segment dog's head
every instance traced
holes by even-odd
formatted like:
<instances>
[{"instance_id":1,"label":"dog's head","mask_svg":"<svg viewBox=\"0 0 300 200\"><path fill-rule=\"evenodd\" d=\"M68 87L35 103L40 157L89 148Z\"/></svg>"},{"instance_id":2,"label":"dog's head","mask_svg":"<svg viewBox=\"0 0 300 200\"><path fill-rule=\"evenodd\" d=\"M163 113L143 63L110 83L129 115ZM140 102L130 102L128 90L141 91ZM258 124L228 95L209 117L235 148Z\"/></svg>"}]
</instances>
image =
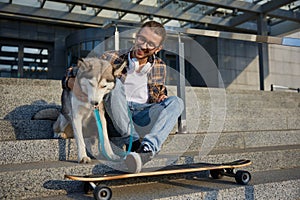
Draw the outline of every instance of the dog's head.
<instances>
[{"instance_id":1,"label":"dog's head","mask_svg":"<svg viewBox=\"0 0 300 200\"><path fill-rule=\"evenodd\" d=\"M92 58L79 59L77 66L79 67L79 71L76 77L81 88L82 92L86 94L88 99L88 102L94 106L96 106L102 102L104 96L108 93L114 88L116 79L122 72L122 71L126 65L125 63L115 68L108 62L108 61L94 57Z\"/></svg>"}]
</instances>

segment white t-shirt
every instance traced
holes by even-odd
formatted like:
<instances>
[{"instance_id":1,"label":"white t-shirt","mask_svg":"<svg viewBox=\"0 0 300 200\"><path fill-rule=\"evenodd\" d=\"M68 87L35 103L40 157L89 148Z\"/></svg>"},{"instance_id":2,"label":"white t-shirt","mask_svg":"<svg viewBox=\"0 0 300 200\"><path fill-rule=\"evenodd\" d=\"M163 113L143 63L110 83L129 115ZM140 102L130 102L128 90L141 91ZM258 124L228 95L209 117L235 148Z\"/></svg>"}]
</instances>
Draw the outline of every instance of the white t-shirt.
<instances>
[{"instance_id":1,"label":"white t-shirt","mask_svg":"<svg viewBox=\"0 0 300 200\"><path fill-rule=\"evenodd\" d=\"M139 67L139 63L138 60L134 58L132 60L130 57L130 53L128 56L129 64L129 66L127 70L127 75L124 84L125 89L125 93L127 101L139 103L146 103L148 99L148 89L147 85L148 81L147 73L149 72L152 67L151 63L148 62L139 73L137 71Z\"/></svg>"}]
</instances>

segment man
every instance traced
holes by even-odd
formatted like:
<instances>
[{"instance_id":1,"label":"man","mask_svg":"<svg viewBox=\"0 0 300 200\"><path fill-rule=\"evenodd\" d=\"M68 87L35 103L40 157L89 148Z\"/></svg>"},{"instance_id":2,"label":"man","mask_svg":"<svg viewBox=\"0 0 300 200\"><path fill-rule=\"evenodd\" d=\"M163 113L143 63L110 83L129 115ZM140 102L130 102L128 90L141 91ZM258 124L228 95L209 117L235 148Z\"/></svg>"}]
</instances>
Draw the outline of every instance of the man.
<instances>
[{"instance_id":1,"label":"man","mask_svg":"<svg viewBox=\"0 0 300 200\"><path fill-rule=\"evenodd\" d=\"M105 97L104 102L108 124L112 124L114 130L109 130L109 136L114 143L125 144L128 149L130 134L134 137L131 152L126 158L125 162L129 172L135 173L139 172L144 164L152 159L154 155L160 151L162 145L172 130L176 123L184 108L183 102L179 97L173 96L168 97L165 85L166 71L166 64L159 58L156 55L162 48L163 43L166 37L166 32L164 28L160 23L154 21L150 21L143 24L136 35L135 42L132 48L128 50L110 51L104 53L100 58L110 61L113 65L117 65L127 61L127 67L122 76L116 80L116 87ZM67 85L71 89L73 80L68 79ZM131 116L135 127L131 130Z\"/></svg>"}]
</instances>

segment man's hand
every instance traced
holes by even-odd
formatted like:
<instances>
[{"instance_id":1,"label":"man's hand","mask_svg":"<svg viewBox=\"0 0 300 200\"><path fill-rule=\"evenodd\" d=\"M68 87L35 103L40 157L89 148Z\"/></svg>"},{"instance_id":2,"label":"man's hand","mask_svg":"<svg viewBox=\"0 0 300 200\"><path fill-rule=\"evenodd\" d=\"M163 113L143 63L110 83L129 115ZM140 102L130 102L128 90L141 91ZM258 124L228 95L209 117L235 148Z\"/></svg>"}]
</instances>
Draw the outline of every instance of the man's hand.
<instances>
[{"instance_id":1,"label":"man's hand","mask_svg":"<svg viewBox=\"0 0 300 200\"><path fill-rule=\"evenodd\" d=\"M160 102L168 98L169 97L165 95L161 95L158 99L158 102Z\"/></svg>"}]
</instances>

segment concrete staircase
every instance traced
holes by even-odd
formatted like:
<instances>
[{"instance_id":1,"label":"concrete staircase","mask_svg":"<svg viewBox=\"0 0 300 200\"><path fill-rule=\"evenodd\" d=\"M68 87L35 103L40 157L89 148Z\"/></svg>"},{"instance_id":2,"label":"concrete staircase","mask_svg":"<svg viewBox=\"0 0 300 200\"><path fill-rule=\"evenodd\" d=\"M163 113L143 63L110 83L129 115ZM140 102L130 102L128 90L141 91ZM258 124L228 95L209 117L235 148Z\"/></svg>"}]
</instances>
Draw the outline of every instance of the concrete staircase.
<instances>
[{"instance_id":1,"label":"concrete staircase","mask_svg":"<svg viewBox=\"0 0 300 200\"><path fill-rule=\"evenodd\" d=\"M131 180L127 182L112 182L113 193L113 199L300 199L300 109L300 94L290 92L274 92L229 90L205 88L187 88L186 103L188 134L175 134L176 128L165 143L160 154L145 167L163 166L174 162L178 164L198 162L209 162L216 163L232 161L243 158L252 160L253 164L245 169L251 171L253 177L249 186L239 186L230 178L225 178L217 181L207 178L207 172L196 177L188 175L183 177L172 178L162 177L144 180ZM81 174L104 173L112 169L102 162L95 161L91 164L78 164L74 139L62 140L52 138L52 120L32 120L32 116L39 110L50 107L59 109L61 88L60 81L50 80L33 80L0 78L0 85L1 91L0 98L0 162L0 199L93 199L83 194L82 183L68 180L64 180L64 174ZM168 88L170 94L176 94L176 88L172 86ZM116 163L114 167L122 167L121 163Z\"/></svg>"}]
</instances>

